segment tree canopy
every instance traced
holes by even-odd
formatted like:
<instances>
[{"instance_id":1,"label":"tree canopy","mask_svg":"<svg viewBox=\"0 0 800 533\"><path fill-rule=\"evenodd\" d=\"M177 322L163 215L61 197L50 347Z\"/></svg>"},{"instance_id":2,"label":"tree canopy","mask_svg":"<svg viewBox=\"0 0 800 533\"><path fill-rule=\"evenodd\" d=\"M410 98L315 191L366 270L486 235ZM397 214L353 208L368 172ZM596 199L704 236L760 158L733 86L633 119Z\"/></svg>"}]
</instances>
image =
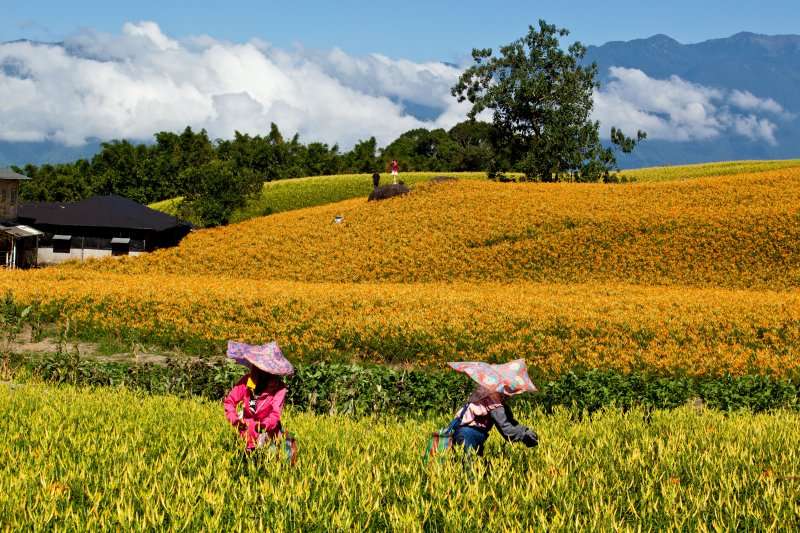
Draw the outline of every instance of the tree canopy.
<instances>
[{"instance_id":1,"label":"tree canopy","mask_svg":"<svg viewBox=\"0 0 800 533\"><path fill-rule=\"evenodd\" d=\"M494 170L506 170L511 167L523 172L530 180L555 181L568 177L578 181L609 180L611 170L618 170L615 149L629 153L647 135L639 130L636 139L628 138L618 128L611 128L611 147L602 146L599 134L599 122L591 120L594 90L599 87L596 63L584 67L580 62L587 49L577 41L565 51L559 47L559 38L570 33L540 20L538 30L530 25L528 35L500 48L499 56L494 56L491 49L474 49L472 53L475 64L466 70L450 92L461 102L468 101L473 105L468 115L472 120L485 110L491 110L493 116L495 157L493 162Z\"/></svg>"}]
</instances>

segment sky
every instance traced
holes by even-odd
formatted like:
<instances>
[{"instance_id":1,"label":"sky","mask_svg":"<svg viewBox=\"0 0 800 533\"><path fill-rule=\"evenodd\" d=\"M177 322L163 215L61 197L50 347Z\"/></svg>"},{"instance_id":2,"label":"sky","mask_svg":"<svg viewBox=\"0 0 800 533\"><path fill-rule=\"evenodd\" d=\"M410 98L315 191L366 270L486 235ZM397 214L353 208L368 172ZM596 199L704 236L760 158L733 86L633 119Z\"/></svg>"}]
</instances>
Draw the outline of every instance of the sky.
<instances>
[{"instance_id":1,"label":"sky","mask_svg":"<svg viewBox=\"0 0 800 533\"><path fill-rule=\"evenodd\" d=\"M382 147L413 127L448 128L465 119L468 108L450 95L450 88L469 63L472 48L497 48L522 36L541 19L571 31L561 44L598 45L665 34L686 45L746 31L770 35L800 34L800 1L674 0L669 2L591 1L546 2L511 0L494 3L465 0L348 1L314 0L272 1L138 0L134 2L0 0L0 141L49 140L69 145L119 138L151 140L155 132L206 128L212 138L231 138L234 132L266 134L272 121L286 134L300 133L301 142L324 142L345 149L374 135ZM596 118L633 130L644 126L650 137L683 135L682 139L709 138L729 130L771 141L783 110L775 101L758 99L749 94L690 84L678 79L654 80L630 70L618 69L605 93L596 94ZM675 96L656 102L645 94L655 88ZM46 46L17 41L22 39L60 45Z\"/></svg>"}]
</instances>

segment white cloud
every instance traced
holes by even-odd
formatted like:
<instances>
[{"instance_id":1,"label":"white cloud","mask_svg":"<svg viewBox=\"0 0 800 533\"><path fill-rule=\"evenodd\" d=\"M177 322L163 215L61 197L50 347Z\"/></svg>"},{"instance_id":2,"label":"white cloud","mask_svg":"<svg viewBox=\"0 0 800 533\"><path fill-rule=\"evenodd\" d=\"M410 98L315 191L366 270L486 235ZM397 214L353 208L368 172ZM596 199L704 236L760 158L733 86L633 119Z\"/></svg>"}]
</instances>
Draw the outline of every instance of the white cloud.
<instances>
[{"instance_id":1,"label":"white cloud","mask_svg":"<svg viewBox=\"0 0 800 533\"><path fill-rule=\"evenodd\" d=\"M126 23L123 27L123 33L129 36L136 37L143 37L150 41L160 50L176 49L180 48L178 42L168 38L161 31L159 27L156 23L149 21L142 21L138 24Z\"/></svg>"},{"instance_id":2,"label":"white cloud","mask_svg":"<svg viewBox=\"0 0 800 533\"><path fill-rule=\"evenodd\" d=\"M771 144L776 144L775 133L777 126L768 120L763 118L758 118L754 115L750 114L746 115L733 115L725 114L726 123L730 125L736 133L755 141L761 139L768 141Z\"/></svg>"},{"instance_id":3,"label":"white cloud","mask_svg":"<svg viewBox=\"0 0 800 533\"><path fill-rule=\"evenodd\" d=\"M780 115L786 115L786 111L774 100L770 98L762 99L755 96L748 91L733 90L729 99L731 104L743 110L765 111Z\"/></svg>"},{"instance_id":4,"label":"white cloud","mask_svg":"<svg viewBox=\"0 0 800 533\"><path fill-rule=\"evenodd\" d=\"M182 131L187 125L196 130L205 128L211 138L232 138L235 130L253 135L266 134L274 121L286 136L299 133L303 142L324 142L347 150L360 140L375 136L380 146L385 146L404 132L417 127L448 129L466 118L469 103L458 104L449 92L462 70L452 65L394 60L379 54L352 58L339 49L309 50L297 45L291 49L279 49L260 39L239 45L203 35L179 42L165 36L155 22L126 23L118 36L87 29L68 37L62 46L17 42L0 45L0 141L51 140L77 146L89 139L127 139L149 141L159 131ZM775 120L789 116L778 103L740 90L728 91L694 84L674 76L663 80L650 78L639 70L612 67L612 81L595 94L595 118L607 127L616 125L629 134L643 128L651 139L686 141L736 134L758 141L776 142ZM411 110L426 111L425 121L414 117ZM490 120L486 111L480 118Z\"/></svg>"},{"instance_id":5,"label":"white cloud","mask_svg":"<svg viewBox=\"0 0 800 533\"><path fill-rule=\"evenodd\" d=\"M238 45L201 35L182 44L165 36L156 23L146 21L124 25L121 35L111 35L87 29L70 37L60 46L23 42L0 44L0 140L52 140L76 146L91 138L150 140L157 131L180 131L188 125L197 130L204 127L212 138L231 138L235 130L253 135L266 134L274 121L285 135L300 133L302 142L325 142L348 150L358 141L374 135L382 147L413 127L448 128L465 119L468 105L458 103L448 92L460 73L459 69L439 63L420 64L407 61L396 61L377 54L359 58L349 57L340 50L314 51L299 47L289 50L275 48L260 40ZM431 109L431 119L421 121L405 110L407 105Z\"/></svg>"},{"instance_id":6,"label":"white cloud","mask_svg":"<svg viewBox=\"0 0 800 533\"><path fill-rule=\"evenodd\" d=\"M610 72L612 81L595 94L595 108L593 117L609 127L614 124L629 135L640 129L646 131L649 139L676 141L708 140L732 133L744 136L755 141L764 141L775 145L777 125L767 118L757 116L755 112L768 112L783 117L787 115L778 103L771 99L761 99L748 92L736 90L730 91L708 87L686 81L676 76L665 79L652 79L638 69L611 67Z\"/></svg>"}]
</instances>

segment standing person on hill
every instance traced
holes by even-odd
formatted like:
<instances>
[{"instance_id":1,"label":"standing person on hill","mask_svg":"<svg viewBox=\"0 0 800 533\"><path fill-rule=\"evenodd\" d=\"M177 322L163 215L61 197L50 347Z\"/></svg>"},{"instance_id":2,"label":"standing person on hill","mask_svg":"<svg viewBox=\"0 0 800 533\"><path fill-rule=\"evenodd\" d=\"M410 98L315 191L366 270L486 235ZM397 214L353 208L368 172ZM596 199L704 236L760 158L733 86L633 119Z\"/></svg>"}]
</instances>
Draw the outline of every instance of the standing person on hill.
<instances>
[{"instance_id":1,"label":"standing person on hill","mask_svg":"<svg viewBox=\"0 0 800 533\"><path fill-rule=\"evenodd\" d=\"M250 371L239 380L229 393L223 403L226 417L246 442L248 452L281 436L283 432L280 419L286 395L286 387L279 375L291 375L294 371L289 361L284 358L276 342L260 346L255 346L242 343L228 342L228 357L239 363L249 367Z\"/></svg>"},{"instance_id":2,"label":"standing person on hill","mask_svg":"<svg viewBox=\"0 0 800 533\"><path fill-rule=\"evenodd\" d=\"M393 183L397 185L398 174L398 170L399 166L396 160L391 161L391 172L393 179Z\"/></svg>"}]
</instances>

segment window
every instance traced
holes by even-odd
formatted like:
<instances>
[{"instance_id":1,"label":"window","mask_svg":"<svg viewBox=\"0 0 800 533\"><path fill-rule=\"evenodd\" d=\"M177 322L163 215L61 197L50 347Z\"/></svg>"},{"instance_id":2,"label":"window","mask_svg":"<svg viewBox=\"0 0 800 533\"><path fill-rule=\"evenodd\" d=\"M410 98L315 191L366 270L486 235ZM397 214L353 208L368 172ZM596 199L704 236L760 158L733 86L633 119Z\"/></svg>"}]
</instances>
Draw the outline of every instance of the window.
<instances>
[{"instance_id":1,"label":"window","mask_svg":"<svg viewBox=\"0 0 800 533\"><path fill-rule=\"evenodd\" d=\"M68 235L53 235L53 253L70 253L71 247L71 240L72 236Z\"/></svg>"},{"instance_id":2,"label":"window","mask_svg":"<svg viewBox=\"0 0 800 533\"><path fill-rule=\"evenodd\" d=\"M114 256L128 255L130 250L130 238L112 238L111 242L112 254Z\"/></svg>"}]
</instances>

